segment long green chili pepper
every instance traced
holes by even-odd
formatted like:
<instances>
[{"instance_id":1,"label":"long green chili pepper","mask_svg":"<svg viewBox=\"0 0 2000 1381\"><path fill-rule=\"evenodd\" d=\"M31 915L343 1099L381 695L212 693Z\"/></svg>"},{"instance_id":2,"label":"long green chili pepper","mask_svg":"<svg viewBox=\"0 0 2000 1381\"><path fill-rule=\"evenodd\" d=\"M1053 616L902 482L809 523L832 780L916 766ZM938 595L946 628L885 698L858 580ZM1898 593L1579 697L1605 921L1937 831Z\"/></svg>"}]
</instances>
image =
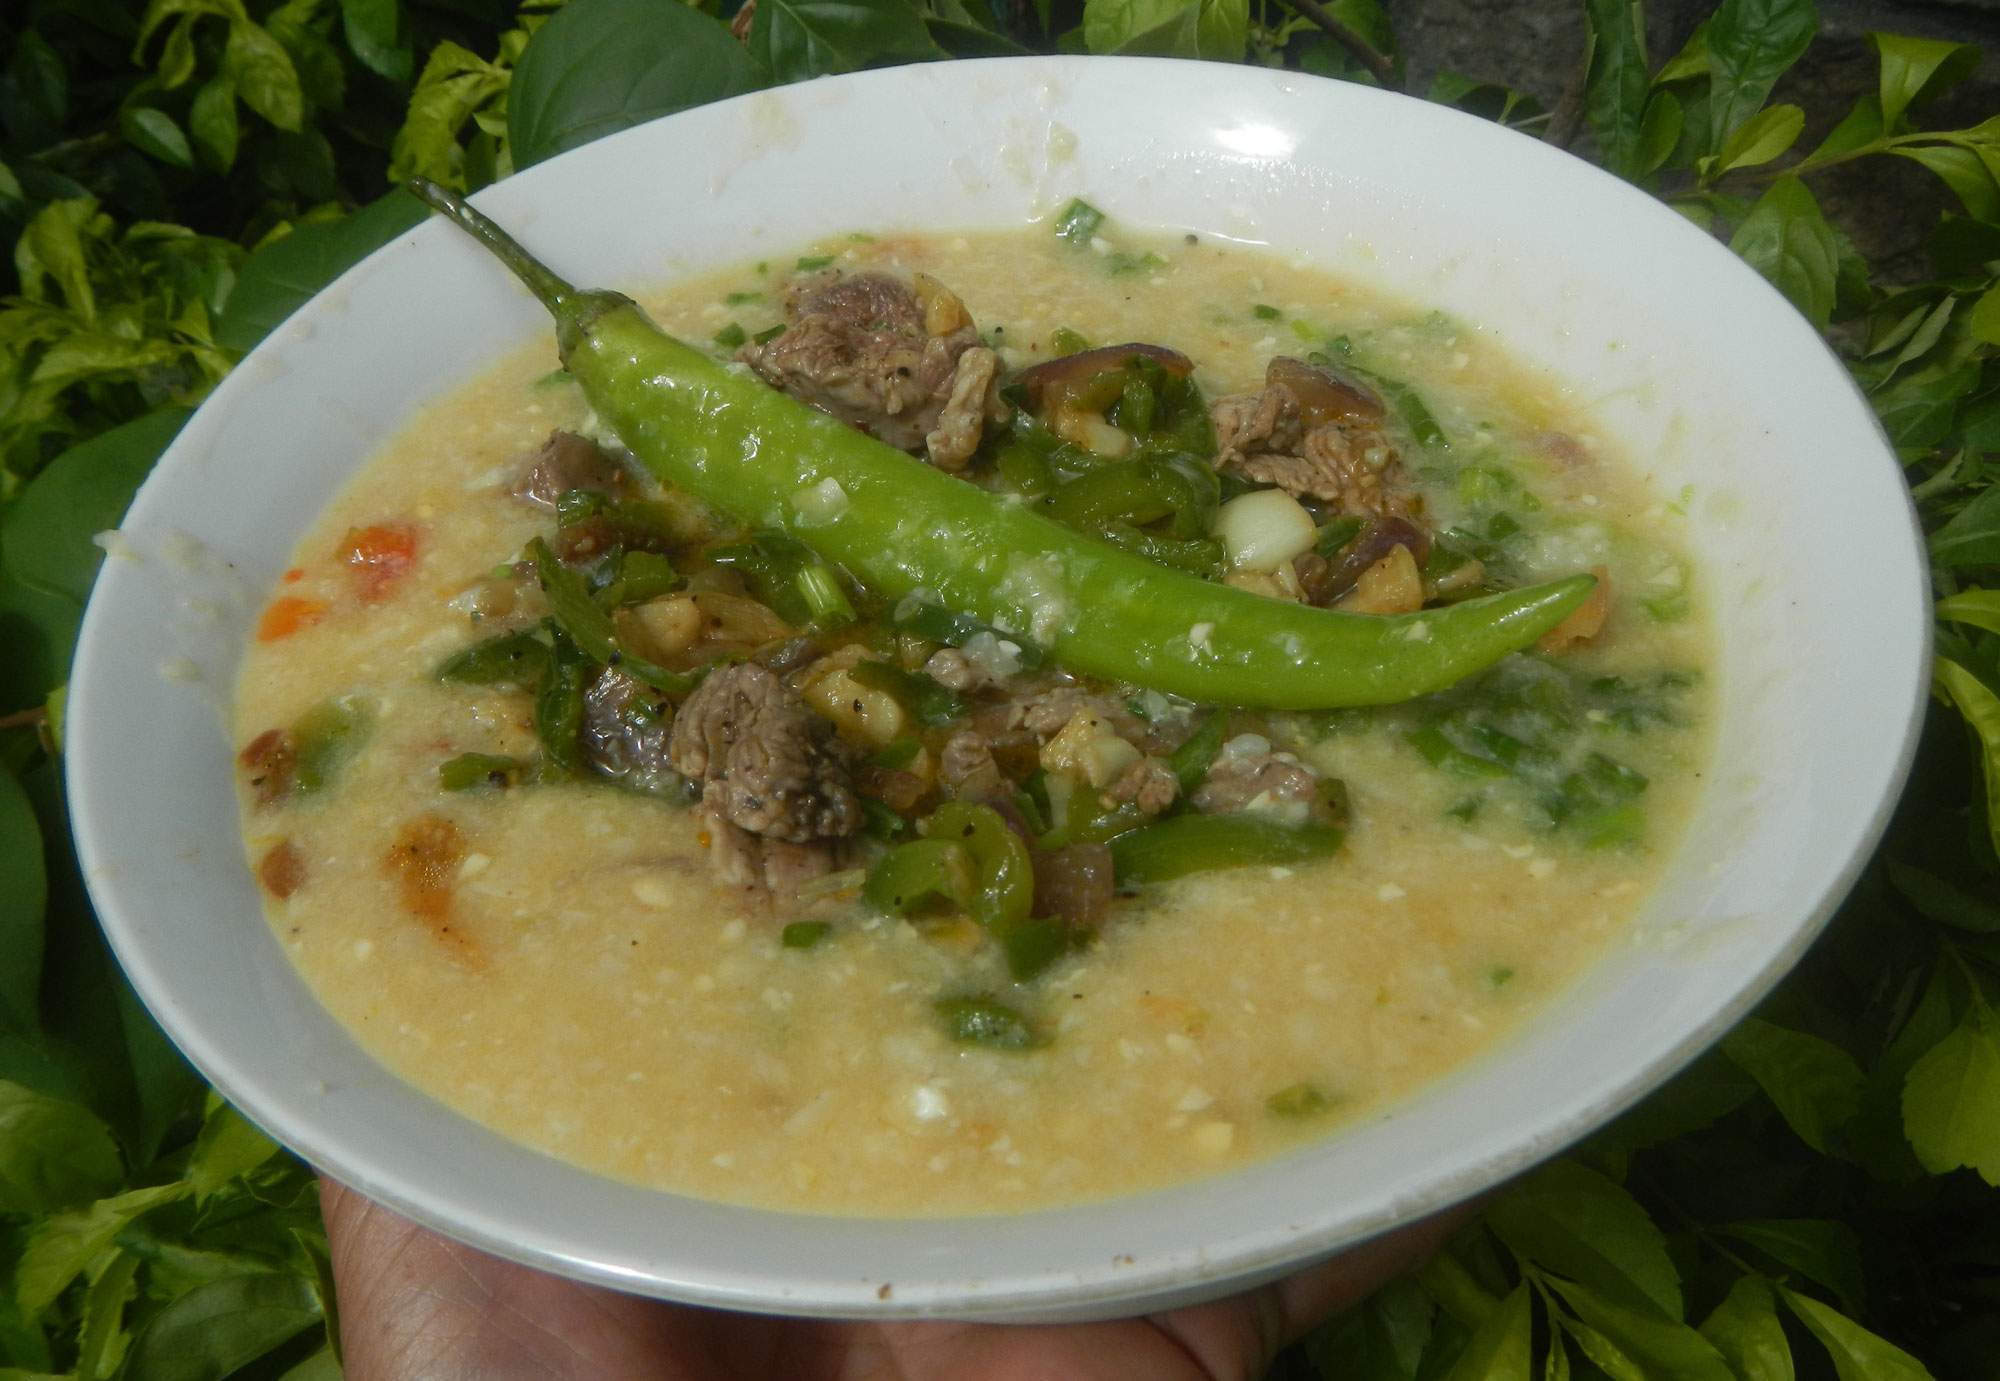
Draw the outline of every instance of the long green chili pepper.
<instances>
[{"instance_id":1,"label":"long green chili pepper","mask_svg":"<svg viewBox=\"0 0 2000 1381\"><path fill-rule=\"evenodd\" d=\"M664 334L623 294L571 287L454 194L420 179L410 189L496 254L556 318L559 355L598 414L655 475L752 525L780 527L890 601L927 589L945 606L1041 642L1072 671L1155 689L1201 703L1304 709L1397 702L1444 688L1536 640L1582 603L1596 583L1588 574L1393 618L1350 614L1267 598L1167 569L1060 526L1023 505L946 474L762 385L698 349Z\"/></svg>"}]
</instances>

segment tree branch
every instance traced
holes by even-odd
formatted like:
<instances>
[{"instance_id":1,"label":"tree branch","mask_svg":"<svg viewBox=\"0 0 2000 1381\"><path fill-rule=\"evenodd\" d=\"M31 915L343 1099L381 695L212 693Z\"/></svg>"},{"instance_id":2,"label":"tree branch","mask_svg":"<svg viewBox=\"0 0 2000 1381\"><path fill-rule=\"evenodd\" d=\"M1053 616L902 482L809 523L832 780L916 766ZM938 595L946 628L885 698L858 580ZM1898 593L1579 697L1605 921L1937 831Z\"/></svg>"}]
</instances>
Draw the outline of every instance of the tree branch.
<instances>
[{"instance_id":1,"label":"tree branch","mask_svg":"<svg viewBox=\"0 0 2000 1381\"><path fill-rule=\"evenodd\" d=\"M1280 0L1283 4L1316 25L1347 50L1370 71L1383 88L1402 93L1403 86L1390 59L1378 51L1361 35L1337 18L1317 0Z\"/></svg>"}]
</instances>

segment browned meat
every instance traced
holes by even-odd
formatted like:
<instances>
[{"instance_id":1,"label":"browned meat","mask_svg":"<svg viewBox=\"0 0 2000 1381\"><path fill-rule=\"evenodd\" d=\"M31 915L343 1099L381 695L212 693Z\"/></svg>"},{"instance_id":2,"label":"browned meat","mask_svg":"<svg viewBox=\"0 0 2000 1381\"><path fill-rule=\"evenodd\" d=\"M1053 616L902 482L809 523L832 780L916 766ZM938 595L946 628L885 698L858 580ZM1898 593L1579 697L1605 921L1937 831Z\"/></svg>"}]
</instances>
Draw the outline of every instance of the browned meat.
<instances>
[{"instance_id":1,"label":"browned meat","mask_svg":"<svg viewBox=\"0 0 2000 1381\"><path fill-rule=\"evenodd\" d=\"M1355 516L1411 519L1419 507L1417 494L1393 446L1381 429L1384 406L1367 386L1324 368L1280 356L1269 363L1264 389L1220 398L1210 408L1219 447L1215 466L1257 482L1276 485L1296 497L1320 500Z\"/></svg>"},{"instance_id":2,"label":"browned meat","mask_svg":"<svg viewBox=\"0 0 2000 1381\"><path fill-rule=\"evenodd\" d=\"M457 875L466 853L463 836L455 823L445 816L429 812L413 818L401 829L382 859L384 869L397 887L405 910L427 923L436 937L468 961L483 963L483 955L474 937L464 927L453 925L452 914Z\"/></svg>"},{"instance_id":3,"label":"browned meat","mask_svg":"<svg viewBox=\"0 0 2000 1381\"><path fill-rule=\"evenodd\" d=\"M294 790L297 765L297 743L295 735L285 729L270 729L258 735L240 753L238 762L246 771L248 782L255 794L256 804L260 807L270 806L286 798Z\"/></svg>"},{"instance_id":4,"label":"browned meat","mask_svg":"<svg viewBox=\"0 0 2000 1381\"><path fill-rule=\"evenodd\" d=\"M1071 845L1052 850L1037 850L1034 856L1034 915L1042 917L1059 916L1078 924L1090 926L1102 919L1114 899L1113 863L1109 847L1101 843Z\"/></svg>"},{"instance_id":5,"label":"browned meat","mask_svg":"<svg viewBox=\"0 0 2000 1381\"><path fill-rule=\"evenodd\" d=\"M915 289L886 274L862 273L813 282L793 299L789 329L769 342L744 344L737 356L775 388L906 451L928 450L932 462L946 469L960 469L977 445L981 423L1004 417L996 389L997 357L978 343L978 331L956 296L921 274Z\"/></svg>"},{"instance_id":6,"label":"browned meat","mask_svg":"<svg viewBox=\"0 0 2000 1381\"><path fill-rule=\"evenodd\" d=\"M976 728L958 730L945 743L940 752L939 777L957 798L978 800L1005 795L1011 791L1011 786L999 766L987 737Z\"/></svg>"},{"instance_id":7,"label":"browned meat","mask_svg":"<svg viewBox=\"0 0 2000 1381\"><path fill-rule=\"evenodd\" d=\"M835 841L819 840L803 843L760 837L709 811L706 815L711 858L718 879L728 886L741 889L748 899L760 904L794 895L801 884L833 871Z\"/></svg>"},{"instance_id":8,"label":"browned meat","mask_svg":"<svg viewBox=\"0 0 2000 1381\"><path fill-rule=\"evenodd\" d=\"M1197 810L1207 814L1229 814L1252 808L1309 811L1319 802L1318 778L1311 770L1295 760L1246 744L1240 739L1231 741L1213 764L1205 781L1189 798Z\"/></svg>"},{"instance_id":9,"label":"browned meat","mask_svg":"<svg viewBox=\"0 0 2000 1381\"><path fill-rule=\"evenodd\" d=\"M511 491L518 497L540 508L552 511L562 494L579 490L623 497L629 489L628 477L615 460L592 441L574 432L554 431L535 456L531 468Z\"/></svg>"},{"instance_id":10,"label":"browned meat","mask_svg":"<svg viewBox=\"0 0 2000 1381\"><path fill-rule=\"evenodd\" d=\"M675 550L675 544L657 527L634 518L615 513L596 513L561 528L556 534L551 548L559 561L575 567L588 567L601 560L614 547L629 551L644 551L668 556Z\"/></svg>"},{"instance_id":11,"label":"browned meat","mask_svg":"<svg viewBox=\"0 0 2000 1381\"><path fill-rule=\"evenodd\" d=\"M656 691L616 668L606 667L586 690L579 740L584 752L601 771L635 789L665 795L677 795L685 789L686 779L674 768L669 748L673 727L672 707Z\"/></svg>"},{"instance_id":12,"label":"browned meat","mask_svg":"<svg viewBox=\"0 0 2000 1381\"><path fill-rule=\"evenodd\" d=\"M1115 803L1133 803L1147 815L1158 815L1170 807L1178 795L1179 781L1171 768L1157 758L1144 757L1132 763L1104 791L1104 796Z\"/></svg>"},{"instance_id":13,"label":"browned meat","mask_svg":"<svg viewBox=\"0 0 2000 1381\"><path fill-rule=\"evenodd\" d=\"M834 740L832 723L811 711L794 690L762 666L746 663L717 669L686 699L674 720L669 749L673 766L686 777L704 782L703 801L715 817L764 838L799 842L850 835L861 826L862 813Z\"/></svg>"}]
</instances>

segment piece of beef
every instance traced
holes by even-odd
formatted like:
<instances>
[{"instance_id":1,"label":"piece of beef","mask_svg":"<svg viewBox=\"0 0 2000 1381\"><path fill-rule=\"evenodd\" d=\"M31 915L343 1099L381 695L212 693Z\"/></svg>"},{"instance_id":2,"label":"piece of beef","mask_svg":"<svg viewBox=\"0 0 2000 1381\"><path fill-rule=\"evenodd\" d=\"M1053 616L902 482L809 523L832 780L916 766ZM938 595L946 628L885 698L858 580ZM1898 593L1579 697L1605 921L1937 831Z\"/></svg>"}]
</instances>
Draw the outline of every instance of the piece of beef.
<instances>
[{"instance_id":1,"label":"piece of beef","mask_svg":"<svg viewBox=\"0 0 2000 1381\"><path fill-rule=\"evenodd\" d=\"M1413 519L1420 507L1416 492L1394 446L1381 429L1386 409L1370 387L1326 368L1282 356L1271 360L1263 389L1218 399L1210 409L1218 445L1216 468L1283 489L1294 497L1337 505L1341 512L1361 517Z\"/></svg>"},{"instance_id":2,"label":"piece of beef","mask_svg":"<svg viewBox=\"0 0 2000 1381\"><path fill-rule=\"evenodd\" d=\"M996 393L997 357L979 343L977 329L955 296L921 274L916 289L884 273L860 273L807 281L790 304L791 325L772 341L745 343L737 356L775 388L906 451L925 450L939 468L960 469L976 447L984 420L1005 417Z\"/></svg>"},{"instance_id":3,"label":"piece of beef","mask_svg":"<svg viewBox=\"0 0 2000 1381\"><path fill-rule=\"evenodd\" d=\"M1147 815L1159 815L1172 805L1179 792L1179 780L1168 765L1159 759L1147 756L1133 762L1105 789L1103 796L1115 803L1132 803Z\"/></svg>"},{"instance_id":4,"label":"piece of beef","mask_svg":"<svg viewBox=\"0 0 2000 1381\"><path fill-rule=\"evenodd\" d=\"M625 497L631 487L629 479L616 460L588 438L573 432L556 430L535 455L531 467L511 491L516 496L544 510L553 511L560 496L578 490L609 495L614 498Z\"/></svg>"},{"instance_id":5,"label":"piece of beef","mask_svg":"<svg viewBox=\"0 0 2000 1381\"><path fill-rule=\"evenodd\" d=\"M673 723L669 749L673 766L686 777L703 782L703 801L716 817L763 838L804 842L853 834L862 825L862 810L849 784L848 771L834 739L833 724L812 711L779 677L755 663L742 663L713 671L682 705Z\"/></svg>"},{"instance_id":6,"label":"piece of beef","mask_svg":"<svg viewBox=\"0 0 2000 1381\"><path fill-rule=\"evenodd\" d=\"M655 690L613 666L602 670L586 691L579 740L584 752L603 773L637 790L672 796L685 791L686 779L674 768L669 748L674 722L671 706Z\"/></svg>"},{"instance_id":7,"label":"piece of beef","mask_svg":"<svg viewBox=\"0 0 2000 1381\"><path fill-rule=\"evenodd\" d=\"M1209 768L1205 781L1190 795L1190 803L1204 814L1230 814L1252 809L1280 815L1296 815L1302 823L1319 801L1319 779L1315 773L1291 755L1271 752L1268 741L1257 735L1242 735L1228 742Z\"/></svg>"}]
</instances>

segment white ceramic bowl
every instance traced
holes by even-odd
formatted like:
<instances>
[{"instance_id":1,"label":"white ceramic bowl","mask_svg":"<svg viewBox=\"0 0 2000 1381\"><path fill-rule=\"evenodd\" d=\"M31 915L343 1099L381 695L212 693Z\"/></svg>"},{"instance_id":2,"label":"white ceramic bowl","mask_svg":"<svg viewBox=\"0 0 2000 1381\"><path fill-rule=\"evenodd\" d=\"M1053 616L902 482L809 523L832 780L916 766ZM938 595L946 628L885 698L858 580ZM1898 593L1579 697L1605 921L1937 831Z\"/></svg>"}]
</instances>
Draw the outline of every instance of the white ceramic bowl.
<instances>
[{"instance_id":1,"label":"white ceramic bowl","mask_svg":"<svg viewBox=\"0 0 2000 1381\"><path fill-rule=\"evenodd\" d=\"M1134 1313L1242 1287L1495 1184L1578 1138L1653 1088L1742 1015L1806 947L1852 880L1903 778L1927 677L1928 619L1921 549L1899 472L1866 406L1808 324L1727 250L1643 194L1537 142L1459 113L1359 87L1266 70L1130 59L959 61L814 82L698 109L596 143L496 185L475 200L568 277L630 288L850 229L1025 225L1082 193L1120 221L1266 244L1451 313L1521 361L1564 379L1595 428L1643 460L1662 494L1692 493L1703 588L1720 635L1716 763L1704 807L1633 937L1510 1043L1381 1117L1284 1157L1182 1188L1075 1208L966 1222L820 1219L694 1201L614 1183L504 1141L386 1075L314 1001L267 930L241 848L225 706L254 611L316 511L416 410L550 325L496 264L448 224L424 224L348 273L259 346L188 425L138 496L89 607L71 686L68 770L76 833L90 887L117 953L149 1006L204 1074L270 1132L370 1196L493 1252L634 1291L723 1306L791 1313L1055 1319Z\"/></svg>"}]
</instances>

